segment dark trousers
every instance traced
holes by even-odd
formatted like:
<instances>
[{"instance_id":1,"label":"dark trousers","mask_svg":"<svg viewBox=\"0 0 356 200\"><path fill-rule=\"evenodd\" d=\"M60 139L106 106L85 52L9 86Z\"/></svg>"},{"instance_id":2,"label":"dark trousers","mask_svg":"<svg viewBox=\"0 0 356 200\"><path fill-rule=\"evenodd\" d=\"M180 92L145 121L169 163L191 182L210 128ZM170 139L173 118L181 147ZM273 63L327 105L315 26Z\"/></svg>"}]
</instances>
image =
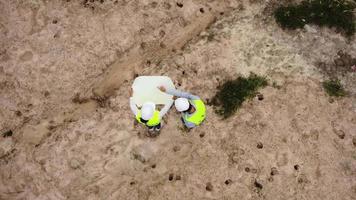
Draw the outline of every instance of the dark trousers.
<instances>
[{"instance_id":1,"label":"dark trousers","mask_svg":"<svg viewBox=\"0 0 356 200\"><path fill-rule=\"evenodd\" d=\"M150 126L146 125L149 129L160 129L161 127L161 123L157 124L159 125L154 126Z\"/></svg>"}]
</instances>

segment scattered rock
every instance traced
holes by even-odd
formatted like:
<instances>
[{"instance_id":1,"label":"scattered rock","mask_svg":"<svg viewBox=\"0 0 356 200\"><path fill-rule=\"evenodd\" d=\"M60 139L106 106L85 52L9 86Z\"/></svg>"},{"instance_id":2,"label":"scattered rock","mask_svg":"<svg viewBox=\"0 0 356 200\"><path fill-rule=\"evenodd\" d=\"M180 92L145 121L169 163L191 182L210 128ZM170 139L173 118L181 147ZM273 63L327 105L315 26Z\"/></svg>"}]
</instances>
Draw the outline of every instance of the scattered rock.
<instances>
[{"instance_id":1,"label":"scattered rock","mask_svg":"<svg viewBox=\"0 0 356 200\"><path fill-rule=\"evenodd\" d=\"M201 138L203 138L205 135L205 133L200 133L199 136Z\"/></svg>"},{"instance_id":2,"label":"scattered rock","mask_svg":"<svg viewBox=\"0 0 356 200\"><path fill-rule=\"evenodd\" d=\"M262 190L263 189L263 185L256 180L255 179L254 185L257 189Z\"/></svg>"},{"instance_id":3,"label":"scattered rock","mask_svg":"<svg viewBox=\"0 0 356 200\"><path fill-rule=\"evenodd\" d=\"M73 158L72 158L69 163L70 167L73 169L78 169L81 165L81 164L77 159Z\"/></svg>"},{"instance_id":4,"label":"scattered rock","mask_svg":"<svg viewBox=\"0 0 356 200\"><path fill-rule=\"evenodd\" d=\"M165 34L166 34L164 30L161 30L159 33L159 35L161 38L165 36Z\"/></svg>"},{"instance_id":5,"label":"scattered rock","mask_svg":"<svg viewBox=\"0 0 356 200\"><path fill-rule=\"evenodd\" d=\"M173 149L174 152L178 152L180 149L180 147L178 146L174 146Z\"/></svg>"},{"instance_id":6,"label":"scattered rock","mask_svg":"<svg viewBox=\"0 0 356 200\"><path fill-rule=\"evenodd\" d=\"M176 175L175 180L181 180L181 176L180 175Z\"/></svg>"},{"instance_id":7,"label":"scattered rock","mask_svg":"<svg viewBox=\"0 0 356 200\"><path fill-rule=\"evenodd\" d=\"M171 6L168 2L164 2L163 5L164 8L168 10L172 7Z\"/></svg>"},{"instance_id":8,"label":"scattered rock","mask_svg":"<svg viewBox=\"0 0 356 200\"><path fill-rule=\"evenodd\" d=\"M178 66L183 66L185 63L185 57L181 55L179 55L174 58L174 63Z\"/></svg>"},{"instance_id":9,"label":"scattered rock","mask_svg":"<svg viewBox=\"0 0 356 200\"><path fill-rule=\"evenodd\" d=\"M21 117L22 116L22 112L18 110L15 112L16 116Z\"/></svg>"},{"instance_id":10,"label":"scattered rock","mask_svg":"<svg viewBox=\"0 0 356 200\"><path fill-rule=\"evenodd\" d=\"M45 91L44 94L45 97L48 97L50 95L49 91Z\"/></svg>"},{"instance_id":11,"label":"scattered rock","mask_svg":"<svg viewBox=\"0 0 356 200\"><path fill-rule=\"evenodd\" d=\"M213 186L209 181L206 185L206 190L208 191L212 191L213 190Z\"/></svg>"},{"instance_id":12,"label":"scattered rock","mask_svg":"<svg viewBox=\"0 0 356 200\"><path fill-rule=\"evenodd\" d=\"M53 24L57 24L58 23L58 19L57 21L56 19L52 21Z\"/></svg>"},{"instance_id":13,"label":"scattered rock","mask_svg":"<svg viewBox=\"0 0 356 200\"><path fill-rule=\"evenodd\" d=\"M179 2L177 2L176 5L181 8L183 7L183 4Z\"/></svg>"},{"instance_id":14,"label":"scattered rock","mask_svg":"<svg viewBox=\"0 0 356 200\"><path fill-rule=\"evenodd\" d=\"M354 136L352 140L352 142L355 148L356 146L356 136Z\"/></svg>"},{"instance_id":15,"label":"scattered rock","mask_svg":"<svg viewBox=\"0 0 356 200\"><path fill-rule=\"evenodd\" d=\"M263 94L257 94L257 97L259 101L265 100L264 99L264 98Z\"/></svg>"},{"instance_id":16,"label":"scattered rock","mask_svg":"<svg viewBox=\"0 0 356 200\"><path fill-rule=\"evenodd\" d=\"M136 181L131 181L130 184L132 186L136 184Z\"/></svg>"},{"instance_id":17,"label":"scattered rock","mask_svg":"<svg viewBox=\"0 0 356 200\"><path fill-rule=\"evenodd\" d=\"M344 139L346 134L345 133L343 130L334 130L334 132L340 139Z\"/></svg>"},{"instance_id":18,"label":"scattered rock","mask_svg":"<svg viewBox=\"0 0 356 200\"><path fill-rule=\"evenodd\" d=\"M248 167L246 167L245 170L245 172L250 172L250 168Z\"/></svg>"},{"instance_id":19,"label":"scattered rock","mask_svg":"<svg viewBox=\"0 0 356 200\"><path fill-rule=\"evenodd\" d=\"M273 176L278 174L278 172L277 168L273 167L271 169L271 174L270 172L271 176Z\"/></svg>"},{"instance_id":20,"label":"scattered rock","mask_svg":"<svg viewBox=\"0 0 356 200\"><path fill-rule=\"evenodd\" d=\"M148 144L142 144L138 146L137 146L131 150L131 155L133 159L138 160L142 163L145 163L149 161L152 157L154 153L154 152L151 146L147 143Z\"/></svg>"},{"instance_id":21,"label":"scattered rock","mask_svg":"<svg viewBox=\"0 0 356 200\"><path fill-rule=\"evenodd\" d=\"M169 179L168 177L169 181L172 181L174 177L174 175L175 174L171 173L169 175Z\"/></svg>"},{"instance_id":22,"label":"scattered rock","mask_svg":"<svg viewBox=\"0 0 356 200\"><path fill-rule=\"evenodd\" d=\"M152 169L156 168L156 164L154 164L150 166L152 167L150 168L154 168Z\"/></svg>"},{"instance_id":23,"label":"scattered rock","mask_svg":"<svg viewBox=\"0 0 356 200\"><path fill-rule=\"evenodd\" d=\"M263 145L260 141L259 143L258 141L257 146L258 149L262 149L263 147Z\"/></svg>"},{"instance_id":24,"label":"scattered rock","mask_svg":"<svg viewBox=\"0 0 356 200\"><path fill-rule=\"evenodd\" d=\"M6 137L11 137L13 134L12 130L9 130L5 132L4 131L3 135L4 139Z\"/></svg>"},{"instance_id":25,"label":"scattered rock","mask_svg":"<svg viewBox=\"0 0 356 200\"><path fill-rule=\"evenodd\" d=\"M203 13L205 12L204 9L204 8L200 8L199 10L202 14Z\"/></svg>"},{"instance_id":26,"label":"scattered rock","mask_svg":"<svg viewBox=\"0 0 356 200\"><path fill-rule=\"evenodd\" d=\"M297 163L297 165L294 165L294 168L297 172L300 168L300 167Z\"/></svg>"},{"instance_id":27,"label":"scattered rock","mask_svg":"<svg viewBox=\"0 0 356 200\"><path fill-rule=\"evenodd\" d=\"M312 33L317 33L317 30L313 27L307 24L304 26L304 27L307 32Z\"/></svg>"},{"instance_id":28,"label":"scattered rock","mask_svg":"<svg viewBox=\"0 0 356 200\"><path fill-rule=\"evenodd\" d=\"M225 182L226 185L228 185L232 183L232 180L231 179L227 179Z\"/></svg>"}]
</instances>

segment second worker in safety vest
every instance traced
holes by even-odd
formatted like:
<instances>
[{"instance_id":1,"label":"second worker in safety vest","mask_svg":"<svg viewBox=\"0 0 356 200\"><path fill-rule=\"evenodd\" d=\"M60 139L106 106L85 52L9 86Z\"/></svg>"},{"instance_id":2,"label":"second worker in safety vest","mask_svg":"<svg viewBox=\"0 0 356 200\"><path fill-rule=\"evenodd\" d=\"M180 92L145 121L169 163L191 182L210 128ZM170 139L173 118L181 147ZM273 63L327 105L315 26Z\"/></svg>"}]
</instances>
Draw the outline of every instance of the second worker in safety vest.
<instances>
[{"instance_id":1,"label":"second worker in safety vest","mask_svg":"<svg viewBox=\"0 0 356 200\"><path fill-rule=\"evenodd\" d=\"M203 101L197 96L191 94L187 92L183 92L178 90L170 89L166 90L166 88L162 86L158 88L161 90L161 91L174 96L176 98L174 102L176 110L182 113L182 120L186 127L189 128L193 128L201 124L204 120L206 116L206 108Z\"/></svg>"}]
</instances>

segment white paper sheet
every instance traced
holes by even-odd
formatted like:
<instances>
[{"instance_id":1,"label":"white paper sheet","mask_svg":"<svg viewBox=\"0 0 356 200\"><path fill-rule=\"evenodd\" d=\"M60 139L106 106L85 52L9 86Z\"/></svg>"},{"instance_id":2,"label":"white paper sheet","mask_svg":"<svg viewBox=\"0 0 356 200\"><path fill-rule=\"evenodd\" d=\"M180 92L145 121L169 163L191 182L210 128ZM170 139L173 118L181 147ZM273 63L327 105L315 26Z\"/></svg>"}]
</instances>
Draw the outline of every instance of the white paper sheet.
<instances>
[{"instance_id":1,"label":"white paper sheet","mask_svg":"<svg viewBox=\"0 0 356 200\"><path fill-rule=\"evenodd\" d=\"M133 92L133 99L136 104L136 105L141 106L146 102L150 101L156 104L165 104L174 96L166 94L160 91L157 87L162 86L163 86L167 89L175 89L175 87L172 81L169 77L165 76L138 76L134 81L133 86L132 84Z\"/></svg>"}]
</instances>

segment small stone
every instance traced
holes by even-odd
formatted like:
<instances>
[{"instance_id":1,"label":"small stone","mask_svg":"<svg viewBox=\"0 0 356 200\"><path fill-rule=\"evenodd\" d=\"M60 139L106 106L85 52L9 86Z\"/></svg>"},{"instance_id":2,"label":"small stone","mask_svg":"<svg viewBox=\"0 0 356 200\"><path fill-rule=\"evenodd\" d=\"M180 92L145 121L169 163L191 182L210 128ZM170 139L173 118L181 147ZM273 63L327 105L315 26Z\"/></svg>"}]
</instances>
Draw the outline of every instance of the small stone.
<instances>
[{"instance_id":1,"label":"small stone","mask_svg":"<svg viewBox=\"0 0 356 200\"><path fill-rule=\"evenodd\" d=\"M4 131L3 135L4 139L6 137L11 137L13 134L12 130L9 130L5 132Z\"/></svg>"},{"instance_id":2,"label":"small stone","mask_svg":"<svg viewBox=\"0 0 356 200\"><path fill-rule=\"evenodd\" d=\"M174 146L173 149L174 152L178 152L180 149L180 147L178 146Z\"/></svg>"},{"instance_id":3,"label":"small stone","mask_svg":"<svg viewBox=\"0 0 356 200\"><path fill-rule=\"evenodd\" d=\"M261 190L262 188L263 190L263 185L256 180L255 179L254 185L255 187Z\"/></svg>"},{"instance_id":4,"label":"small stone","mask_svg":"<svg viewBox=\"0 0 356 200\"><path fill-rule=\"evenodd\" d=\"M50 95L49 91L45 91L44 94L45 97L48 97Z\"/></svg>"},{"instance_id":5,"label":"small stone","mask_svg":"<svg viewBox=\"0 0 356 200\"><path fill-rule=\"evenodd\" d=\"M175 180L181 180L181 176L180 175L176 175Z\"/></svg>"},{"instance_id":6,"label":"small stone","mask_svg":"<svg viewBox=\"0 0 356 200\"><path fill-rule=\"evenodd\" d=\"M71 162L69 163L71 168L74 169L78 169L79 168L81 164L77 159L73 158L69 161Z\"/></svg>"},{"instance_id":7,"label":"small stone","mask_svg":"<svg viewBox=\"0 0 356 200\"><path fill-rule=\"evenodd\" d=\"M294 165L294 169L298 171L300 167L299 165Z\"/></svg>"},{"instance_id":8,"label":"small stone","mask_svg":"<svg viewBox=\"0 0 356 200\"><path fill-rule=\"evenodd\" d=\"M343 130L336 130L334 131L340 139L344 139L346 134L345 133Z\"/></svg>"},{"instance_id":9,"label":"small stone","mask_svg":"<svg viewBox=\"0 0 356 200\"><path fill-rule=\"evenodd\" d=\"M136 184L136 182L135 181L131 181L130 184L131 186Z\"/></svg>"},{"instance_id":10,"label":"small stone","mask_svg":"<svg viewBox=\"0 0 356 200\"><path fill-rule=\"evenodd\" d=\"M159 33L159 35L161 38L165 36L165 34L166 34L164 30L161 30Z\"/></svg>"},{"instance_id":11,"label":"small stone","mask_svg":"<svg viewBox=\"0 0 356 200\"><path fill-rule=\"evenodd\" d=\"M206 185L206 190L208 191L212 191L213 190L213 186L209 181Z\"/></svg>"},{"instance_id":12,"label":"small stone","mask_svg":"<svg viewBox=\"0 0 356 200\"><path fill-rule=\"evenodd\" d=\"M231 179L227 179L225 182L226 185L228 185L232 183L232 180Z\"/></svg>"},{"instance_id":13,"label":"small stone","mask_svg":"<svg viewBox=\"0 0 356 200\"><path fill-rule=\"evenodd\" d=\"M250 168L248 167L246 167L245 170L245 172L250 172Z\"/></svg>"},{"instance_id":14,"label":"small stone","mask_svg":"<svg viewBox=\"0 0 356 200\"><path fill-rule=\"evenodd\" d=\"M200 133L199 136L201 138L203 138L205 135L205 133Z\"/></svg>"},{"instance_id":15,"label":"small stone","mask_svg":"<svg viewBox=\"0 0 356 200\"><path fill-rule=\"evenodd\" d=\"M21 117L22 116L22 112L18 110L15 112L16 116Z\"/></svg>"},{"instance_id":16,"label":"small stone","mask_svg":"<svg viewBox=\"0 0 356 200\"><path fill-rule=\"evenodd\" d=\"M150 167L154 169L155 167L156 169L156 164L154 164Z\"/></svg>"},{"instance_id":17,"label":"small stone","mask_svg":"<svg viewBox=\"0 0 356 200\"><path fill-rule=\"evenodd\" d=\"M264 98L263 94L258 94L257 97L259 101L262 101Z\"/></svg>"},{"instance_id":18,"label":"small stone","mask_svg":"<svg viewBox=\"0 0 356 200\"><path fill-rule=\"evenodd\" d=\"M307 32L312 33L317 33L317 30L313 27L309 25L305 25L304 27Z\"/></svg>"},{"instance_id":19,"label":"small stone","mask_svg":"<svg viewBox=\"0 0 356 200\"><path fill-rule=\"evenodd\" d=\"M272 176L267 179L269 182L273 182L273 180L274 180Z\"/></svg>"},{"instance_id":20,"label":"small stone","mask_svg":"<svg viewBox=\"0 0 356 200\"><path fill-rule=\"evenodd\" d=\"M342 59L340 58L336 59L335 58L334 62L336 66L344 66L344 63Z\"/></svg>"},{"instance_id":21,"label":"small stone","mask_svg":"<svg viewBox=\"0 0 356 200\"><path fill-rule=\"evenodd\" d=\"M179 55L174 58L174 63L178 66L183 66L185 63L185 57L181 55Z\"/></svg>"},{"instance_id":22,"label":"small stone","mask_svg":"<svg viewBox=\"0 0 356 200\"><path fill-rule=\"evenodd\" d=\"M352 140L352 142L355 148L356 146L356 137L354 136Z\"/></svg>"},{"instance_id":23,"label":"small stone","mask_svg":"<svg viewBox=\"0 0 356 200\"><path fill-rule=\"evenodd\" d=\"M259 143L258 141L257 146L258 149L262 149L263 147L263 145L260 141Z\"/></svg>"},{"instance_id":24,"label":"small stone","mask_svg":"<svg viewBox=\"0 0 356 200\"><path fill-rule=\"evenodd\" d=\"M277 168L273 167L271 169L271 174L270 172L271 176L273 176L278 174L278 172Z\"/></svg>"},{"instance_id":25,"label":"small stone","mask_svg":"<svg viewBox=\"0 0 356 200\"><path fill-rule=\"evenodd\" d=\"M176 5L181 8L183 7L183 4L179 2L177 2Z\"/></svg>"},{"instance_id":26,"label":"small stone","mask_svg":"<svg viewBox=\"0 0 356 200\"><path fill-rule=\"evenodd\" d=\"M174 175L175 174L171 173L169 175L169 179L168 177L169 181L172 181L174 177Z\"/></svg>"}]
</instances>

